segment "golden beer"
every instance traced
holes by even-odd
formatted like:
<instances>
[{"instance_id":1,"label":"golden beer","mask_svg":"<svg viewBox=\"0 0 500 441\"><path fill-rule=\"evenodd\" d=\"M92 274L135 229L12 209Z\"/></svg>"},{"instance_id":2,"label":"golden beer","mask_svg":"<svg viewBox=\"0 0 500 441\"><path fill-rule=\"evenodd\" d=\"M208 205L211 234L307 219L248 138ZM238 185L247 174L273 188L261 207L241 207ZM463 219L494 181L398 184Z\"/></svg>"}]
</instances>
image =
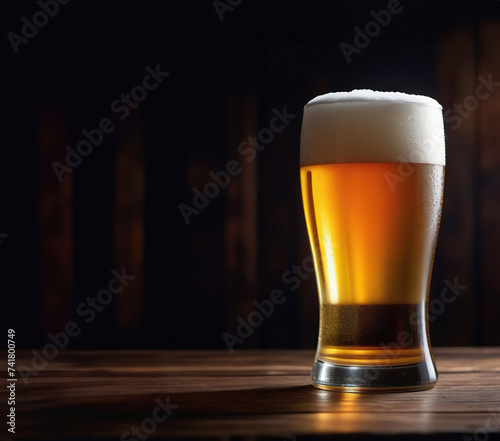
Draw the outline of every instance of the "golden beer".
<instances>
[{"instance_id":1,"label":"golden beer","mask_svg":"<svg viewBox=\"0 0 500 441\"><path fill-rule=\"evenodd\" d=\"M315 266L320 306L320 325L317 354L313 374L313 384L321 388L357 391L422 389L432 387L437 377L431 353L427 328L427 298L441 212L444 178L444 149L441 108L434 100L409 95L362 91L361 97L338 100L338 93L311 103L305 108L301 144L301 182L305 217Z\"/></svg>"}]
</instances>

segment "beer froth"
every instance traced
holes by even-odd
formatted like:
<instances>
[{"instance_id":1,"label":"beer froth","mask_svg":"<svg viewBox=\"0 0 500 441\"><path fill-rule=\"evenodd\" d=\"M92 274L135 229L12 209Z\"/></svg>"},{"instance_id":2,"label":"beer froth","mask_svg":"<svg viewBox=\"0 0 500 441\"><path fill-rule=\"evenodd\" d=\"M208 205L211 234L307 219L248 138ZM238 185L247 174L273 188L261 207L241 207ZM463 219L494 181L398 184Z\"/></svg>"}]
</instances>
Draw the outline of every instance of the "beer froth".
<instances>
[{"instance_id":1,"label":"beer froth","mask_svg":"<svg viewBox=\"0 0 500 441\"><path fill-rule=\"evenodd\" d=\"M305 107L301 135L301 166L324 164L359 163L396 163L407 162L421 164L445 165L445 144L444 140L442 106L432 98L395 92L378 92L370 90L354 90L350 92L341 92L325 94L312 99Z\"/></svg>"}]
</instances>

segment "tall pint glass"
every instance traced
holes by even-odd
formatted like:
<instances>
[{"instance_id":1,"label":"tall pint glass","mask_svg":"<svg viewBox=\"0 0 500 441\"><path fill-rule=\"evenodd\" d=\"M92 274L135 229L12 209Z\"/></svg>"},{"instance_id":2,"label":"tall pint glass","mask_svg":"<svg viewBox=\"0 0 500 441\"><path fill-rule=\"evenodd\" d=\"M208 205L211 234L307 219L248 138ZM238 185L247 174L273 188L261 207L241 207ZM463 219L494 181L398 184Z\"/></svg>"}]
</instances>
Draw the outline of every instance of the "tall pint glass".
<instances>
[{"instance_id":1,"label":"tall pint glass","mask_svg":"<svg viewBox=\"0 0 500 441\"><path fill-rule=\"evenodd\" d=\"M428 328L428 297L434 255L441 214L444 181L445 153L442 107L429 97L392 92L377 92L366 90L320 95L305 105L301 135L300 168L303 203L310 244L314 261L320 308L320 325L317 351L312 373L312 382L317 388L355 392L417 390L432 388L438 379L431 350Z\"/></svg>"}]
</instances>

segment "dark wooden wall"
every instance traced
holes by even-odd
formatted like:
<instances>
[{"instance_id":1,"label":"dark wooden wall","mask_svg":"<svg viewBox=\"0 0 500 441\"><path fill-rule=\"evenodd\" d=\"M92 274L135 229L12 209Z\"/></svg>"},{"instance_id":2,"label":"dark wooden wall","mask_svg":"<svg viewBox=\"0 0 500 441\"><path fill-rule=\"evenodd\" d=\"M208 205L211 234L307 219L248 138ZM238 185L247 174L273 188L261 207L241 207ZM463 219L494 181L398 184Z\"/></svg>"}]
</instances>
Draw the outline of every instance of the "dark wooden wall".
<instances>
[{"instance_id":1,"label":"dark wooden wall","mask_svg":"<svg viewBox=\"0 0 500 441\"><path fill-rule=\"evenodd\" d=\"M387 1L339 5L320 1L300 6L281 1L242 3L220 21L210 2L176 3L150 1L140 4L110 2L104 5L70 3L16 55L6 38L1 44L0 141L4 160L0 161L2 223L0 233L9 235L0 242L6 323L18 331L20 347L40 347L71 319L81 325L82 333L70 341L70 348L186 348L225 347L223 333L236 331L238 316L246 320L255 308L253 301L265 301L278 289L286 299L239 347L314 347L317 337L318 309L315 279L302 268L310 254L302 211L298 160L302 107L312 96L330 91L368 88L425 94L438 98L446 112L475 95L481 77L500 81L500 6L481 2L406 3L387 28L347 64L338 46L343 40L352 43L355 25L363 27L371 18L370 11L387 8ZM497 316L500 311L500 289L497 280L500 258L500 92L495 91L457 125L456 120L446 121L447 158L445 200L431 291L436 318L429 324L434 345L500 344ZM74 146L82 137L81 130L95 128L101 118L110 116L110 103L142 82L146 67L158 64L171 75L123 122L117 121L117 128L60 184L50 166L53 161L64 161L66 144ZM225 170L229 161L236 161L242 169L187 225L179 210L179 203L193 205L193 188L202 190L214 173ZM77 312L78 306L107 286L112 270L124 268L136 278L87 324ZM250 161L237 149L241 143L269 127L272 116L285 108L295 117ZM18 4L4 0L0 25L4 34L19 27L20 17L36 12L37 3ZM465 288L450 304L442 302L441 291L454 281ZM302 266L300 285L289 278L293 266Z\"/></svg>"},{"instance_id":2,"label":"dark wooden wall","mask_svg":"<svg viewBox=\"0 0 500 441\"><path fill-rule=\"evenodd\" d=\"M475 26L461 26L449 32L440 39L437 53L438 59L438 97L443 106L446 116L447 165L446 173L445 198L433 286L438 294L440 283L443 278L458 278L459 284L468 286L456 301L450 304L442 320L436 320L434 328L437 342L459 344L498 344L500 340L500 331L495 328L496 314L500 309L499 287L494 275L498 272L500 261L500 208L499 203L500 151L498 121L500 114L500 94L490 85L491 91L480 85L482 81L492 79L495 83L500 77L500 22L484 21Z\"/></svg>"}]
</instances>

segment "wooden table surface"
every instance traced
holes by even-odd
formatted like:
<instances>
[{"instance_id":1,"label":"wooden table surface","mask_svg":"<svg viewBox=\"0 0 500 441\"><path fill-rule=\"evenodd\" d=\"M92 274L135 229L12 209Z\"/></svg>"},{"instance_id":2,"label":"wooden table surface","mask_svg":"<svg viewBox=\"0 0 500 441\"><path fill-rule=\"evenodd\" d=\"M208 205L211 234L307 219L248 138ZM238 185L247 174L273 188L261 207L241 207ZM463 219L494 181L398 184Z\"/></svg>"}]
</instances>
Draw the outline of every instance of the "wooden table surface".
<instances>
[{"instance_id":1,"label":"wooden table surface","mask_svg":"<svg viewBox=\"0 0 500 441\"><path fill-rule=\"evenodd\" d=\"M436 348L434 352L439 375L437 386L432 390L407 393L373 394L357 394L322 391L310 386L310 374L314 353L310 350L239 351L232 354L227 351L71 351L61 353L25 385L18 374L16 405L17 420L16 439L106 439L127 440L211 437L228 439L235 436L288 438L327 435L434 435L441 439L466 439L459 434L469 434L475 439L497 439L500 435L500 348ZM31 367L31 352L18 352L17 366ZM164 422L159 421L168 414L156 409L162 401L170 414ZM140 428L139 436L133 435L132 426Z\"/></svg>"}]
</instances>

